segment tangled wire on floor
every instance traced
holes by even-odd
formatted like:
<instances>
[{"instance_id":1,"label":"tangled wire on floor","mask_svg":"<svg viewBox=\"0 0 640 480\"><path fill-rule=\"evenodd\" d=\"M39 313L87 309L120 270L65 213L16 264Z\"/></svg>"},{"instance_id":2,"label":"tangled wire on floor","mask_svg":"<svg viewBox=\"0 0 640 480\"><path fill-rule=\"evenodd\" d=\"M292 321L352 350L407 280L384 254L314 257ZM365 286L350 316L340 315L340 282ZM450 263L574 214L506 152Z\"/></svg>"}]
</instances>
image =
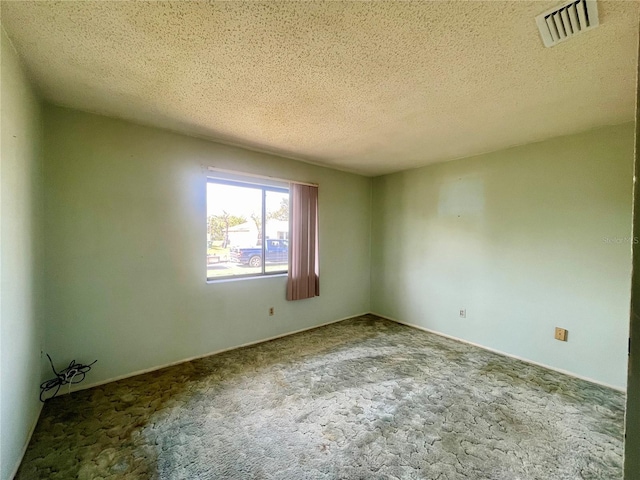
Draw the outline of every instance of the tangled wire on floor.
<instances>
[{"instance_id":1,"label":"tangled wire on floor","mask_svg":"<svg viewBox=\"0 0 640 480\"><path fill-rule=\"evenodd\" d=\"M52 370L57 377L46 381L41 384L40 401L44 402L43 396L45 393L55 389L54 394L50 398L54 398L57 394L63 385L69 384L69 393L72 384L76 384L80 383L84 380L87 373L91 370L91 366L97 362L97 360L87 365L80 364L72 360L67 368L57 372L53 364L51 357L47 354Z\"/></svg>"}]
</instances>

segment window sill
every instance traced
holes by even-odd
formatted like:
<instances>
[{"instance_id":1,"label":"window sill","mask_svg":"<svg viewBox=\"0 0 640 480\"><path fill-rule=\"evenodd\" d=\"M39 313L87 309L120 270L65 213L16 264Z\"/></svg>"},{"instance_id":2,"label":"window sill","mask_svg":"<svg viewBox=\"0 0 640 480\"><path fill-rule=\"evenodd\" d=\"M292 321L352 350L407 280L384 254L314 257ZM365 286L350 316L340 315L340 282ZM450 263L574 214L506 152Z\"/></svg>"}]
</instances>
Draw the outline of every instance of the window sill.
<instances>
[{"instance_id":1,"label":"window sill","mask_svg":"<svg viewBox=\"0 0 640 480\"><path fill-rule=\"evenodd\" d=\"M213 284L231 282L235 282L249 280L265 279L272 278L285 278L289 275L286 271L285 273L278 273L262 275L252 275L232 277L226 277L217 279L213 278L209 279L209 277L206 281L207 284Z\"/></svg>"}]
</instances>

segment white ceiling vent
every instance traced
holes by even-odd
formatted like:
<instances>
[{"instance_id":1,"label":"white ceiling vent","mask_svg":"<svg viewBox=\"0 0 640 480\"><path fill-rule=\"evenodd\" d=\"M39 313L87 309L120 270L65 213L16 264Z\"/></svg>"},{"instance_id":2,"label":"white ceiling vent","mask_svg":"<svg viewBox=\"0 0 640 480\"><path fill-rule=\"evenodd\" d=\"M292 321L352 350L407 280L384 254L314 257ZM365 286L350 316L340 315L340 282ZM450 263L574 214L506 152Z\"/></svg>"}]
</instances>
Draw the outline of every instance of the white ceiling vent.
<instances>
[{"instance_id":1,"label":"white ceiling vent","mask_svg":"<svg viewBox=\"0 0 640 480\"><path fill-rule=\"evenodd\" d=\"M542 37L545 46L550 47L569 39L576 35L599 25L597 6L596 0L572 0L572 1L548 11L536 17L536 21Z\"/></svg>"}]
</instances>

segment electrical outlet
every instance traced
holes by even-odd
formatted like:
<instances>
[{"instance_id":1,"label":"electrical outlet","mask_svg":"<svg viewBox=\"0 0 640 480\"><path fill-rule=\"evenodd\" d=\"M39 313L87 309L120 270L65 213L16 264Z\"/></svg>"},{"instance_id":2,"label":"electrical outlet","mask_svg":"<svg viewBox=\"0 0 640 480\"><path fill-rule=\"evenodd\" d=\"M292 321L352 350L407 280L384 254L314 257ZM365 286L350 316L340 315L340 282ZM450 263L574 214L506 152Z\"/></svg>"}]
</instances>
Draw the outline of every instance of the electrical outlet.
<instances>
[{"instance_id":1,"label":"electrical outlet","mask_svg":"<svg viewBox=\"0 0 640 480\"><path fill-rule=\"evenodd\" d=\"M555 327L555 339L557 340L566 342L568 337L568 330L559 327Z\"/></svg>"},{"instance_id":2,"label":"electrical outlet","mask_svg":"<svg viewBox=\"0 0 640 480\"><path fill-rule=\"evenodd\" d=\"M269 316L273 316L274 314L274 307L270 307L269 310Z\"/></svg>"},{"instance_id":3,"label":"electrical outlet","mask_svg":"<svg viewBox=\"0 0 640 480\"><path fill-rule=\"evenodd\" d=\"M460 317L462 318L466 318L466 309L460 309L459 314Z\"/></svg>"}]
</instances>

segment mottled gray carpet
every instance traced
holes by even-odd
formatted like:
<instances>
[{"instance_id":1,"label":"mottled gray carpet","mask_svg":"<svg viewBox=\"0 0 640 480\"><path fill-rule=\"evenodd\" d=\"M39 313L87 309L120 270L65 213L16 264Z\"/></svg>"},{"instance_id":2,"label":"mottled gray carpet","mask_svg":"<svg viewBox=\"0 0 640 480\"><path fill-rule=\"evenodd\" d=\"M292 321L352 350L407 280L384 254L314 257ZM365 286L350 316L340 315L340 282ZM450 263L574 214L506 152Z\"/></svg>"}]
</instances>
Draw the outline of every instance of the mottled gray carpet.
<instances>
[{"instance_id":1,"label":"mottled gray carpet","mask_svg":"<svg viewBox=\"0 0 640 480\"><path fill-rule=\"evenodd\" d=\"M243 348L47 401L17 479L388 479L621 479L624 394L368 315L251 347Z\"/></svg>"}]
</instances>

